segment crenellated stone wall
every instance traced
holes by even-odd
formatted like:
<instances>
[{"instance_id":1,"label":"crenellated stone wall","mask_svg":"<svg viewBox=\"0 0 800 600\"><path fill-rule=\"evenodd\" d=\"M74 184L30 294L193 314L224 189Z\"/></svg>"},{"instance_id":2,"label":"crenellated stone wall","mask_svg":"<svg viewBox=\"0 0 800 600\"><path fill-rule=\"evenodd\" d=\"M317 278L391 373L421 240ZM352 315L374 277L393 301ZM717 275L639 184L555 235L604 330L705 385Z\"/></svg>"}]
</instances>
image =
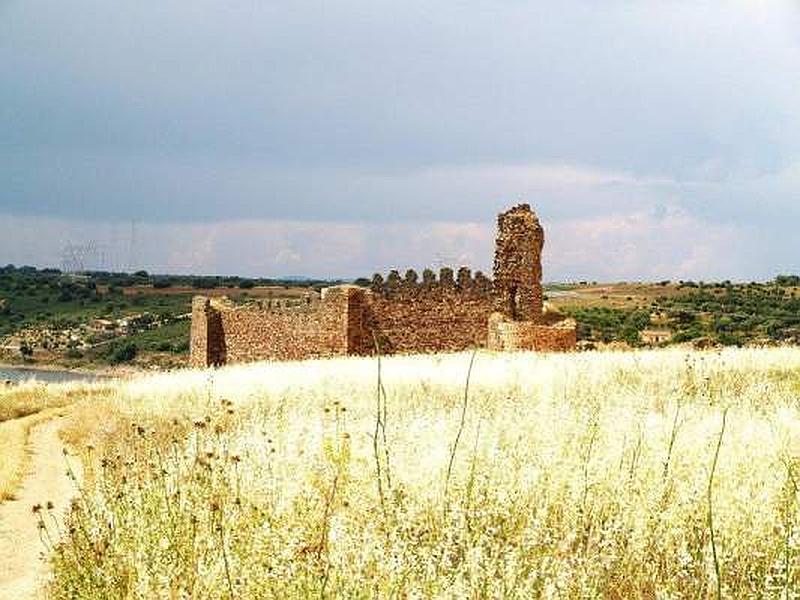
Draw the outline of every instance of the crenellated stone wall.
<instances>
[{"instance_id":1,"label":"crenellated stone wall","mask_svg":"<svg viewBox=\"0 0 800 600\"><path fill-rule=\"evenodd\" d=\"M527 204L521 204L499 215L493 280L462 266L457 272L445 267L437 273L427 268L420 276L413 270L374 276L369 289L352 286L337 286L325 289L320 300L309 297L306 303L288 307L271 303L235 306L225 299L195 298L192 306L191 365L202 366L262 360L293 360L317 357L374 353L378 344L383 354L457 351L477 347L499 350L565 351L576 346L576 326L574 321L544 311L541 281L541 253L544 242L544 233L537 217Z\"/></svg>"},{"instance_id":2,"label":"crenellated stone wall","mask_svg":"<svg viewBox=\"0 0 800 600\"><path fill-rule=\"evenodd\" d=\"M372 290L367 306L365 328L377 336L381 351L388 354L420 352L429 353L461 350L478 346L485 346L487 333L486 323L493 304L491 281L480 273L473 278L468 268L460 268L456 277L451 269L445 268L440 271L438 281L432 270L424 271L421 283L413 270L408 271L402 280L395 270L385 280L379 275L373 277Z\"/></svg>"},{"instance_id":3,"label":"crenellated stone wall","mask_svg":"<svg viewBox=\"0 0 800 600\"><path fill-rule=\"evenodd\" d=\"M415 298L425 294L455 292L463 295L484 296L489 298L492 294L492 281L481 272L476 272L474 278L469 267L458 268L457 276L449 266L440 269L438 276L432 269L424 269L421 280L415 270L409 269L402 278L397 270L391 271L385 279L380 273L373 276L370 288L374 294L390 298Z\"/></svg>"}]
</instances>

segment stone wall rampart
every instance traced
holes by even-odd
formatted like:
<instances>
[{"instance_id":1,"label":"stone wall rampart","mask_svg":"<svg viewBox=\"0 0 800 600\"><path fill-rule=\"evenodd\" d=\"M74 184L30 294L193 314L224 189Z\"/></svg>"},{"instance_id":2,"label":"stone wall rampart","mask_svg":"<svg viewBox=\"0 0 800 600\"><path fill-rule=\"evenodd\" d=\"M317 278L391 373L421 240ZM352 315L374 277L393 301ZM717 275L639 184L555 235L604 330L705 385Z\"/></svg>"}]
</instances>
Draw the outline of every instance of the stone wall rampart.
<instances>
[{"instance_id":1,"label":"stone wall rampart","mask_svg":"<svg viewBox=\"0 0 800 600\"><path fill-rule=\"evenodd\" d=\"M316 356L320 357L347 354L346 314L340 314L331 307L323 307L318 310L299 312L270 312L257 309L224 311L221 313L222 327L225 333L228 362L247 362L259 360L296 360Z\"/></svg>"},{"instance_id":2,"label":"stone wall rampart","mask_svg":"<svg viewBox=\"0 0 800 600\"><path fill-rule=\"evenodd\" d=\"M291 360L342 355L352 352L353 341L363 337L360 318L355 321L350 313L352 308L355 314L361 315L364 290L348 286L331 288L319 303L293 307L272 307L256 303L248 305L236 306L222 299L212 301L203 297L196 297L193 303L192 336L192 364L198 366L266 360Z\"/></svg>"},{"instance_id":3,"label":"stone wall rampart","mask_svg":"<svg viewBox=\"0 0 800 600\"><path fill-rule=\"evenodd\" d=\"M388 354L401 353L428 353L457 351L486 345L487 329L487 319L492 307L492 298L490 294L478 293L464 293L439 287L432 289L392 294L372 294L367 302L364 325L365 329L377 335L382 353Z\"/></svg>"},{"instance_id":4,"label":"stone wall rampart","mask_svg":"<svg viewBox=\"0 0 800 600\"><path fill-rule=\"evenodd\" d=\"M575 322L544 310L541 280L541 253L544 242L544 232L536 215L526 203L499 215L493 279L467 268L425 269L421 275L412 269L374 275L369 289L353 286L334 286L300 300L263 299L247 305L237 306L223 299L195 298L192 306L191 365L202 366L262 360L295 360L316 357L375 353L377 342L382 354L449 352L481 347L499 350L525 350L558 351L574 349L576 342Z\"/></svg>"}]
</instances>

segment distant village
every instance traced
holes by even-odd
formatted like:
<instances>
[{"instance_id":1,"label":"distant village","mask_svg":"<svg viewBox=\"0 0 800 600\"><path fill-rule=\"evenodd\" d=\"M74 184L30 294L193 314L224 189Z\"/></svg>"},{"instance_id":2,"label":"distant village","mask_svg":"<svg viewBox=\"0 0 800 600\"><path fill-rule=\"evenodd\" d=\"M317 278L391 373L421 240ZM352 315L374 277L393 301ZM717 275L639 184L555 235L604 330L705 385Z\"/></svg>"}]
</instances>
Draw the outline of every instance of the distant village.
<instances>
[{"instance_id":1,"label":"distant village","mask_svg":"<svg viewBox=\"0 0 800 600\"><path fill-rule=\"evenodd\" d=\"M68 353L72 351L84 351L108 344L119 338L142 332L159 328L191 317L190 313L173 317L160 317L150 313L145 312L117 318L95 318L88 322L65 328L52 327L28 327L0 339L0 350L11 352L18 352L24 355L32 352L34 348L56 353Z\"/></svg>"}]
</instances>

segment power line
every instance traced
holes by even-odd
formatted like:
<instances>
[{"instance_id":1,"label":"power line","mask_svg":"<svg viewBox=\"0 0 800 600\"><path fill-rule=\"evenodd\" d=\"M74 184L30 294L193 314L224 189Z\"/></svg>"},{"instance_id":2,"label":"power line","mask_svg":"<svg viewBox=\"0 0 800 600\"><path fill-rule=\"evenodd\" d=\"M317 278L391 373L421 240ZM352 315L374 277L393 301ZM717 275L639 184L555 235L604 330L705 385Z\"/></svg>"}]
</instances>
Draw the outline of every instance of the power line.
<instances>
[{"instance_id":1,"label":"power line","mask_svg":"<svg viewBox=\"0 0 800 600\"><path fill-rule=\"evenodd\" d=\"M128 272L132 273L136 271L138 262L137 251L137 227L136 220L131 220L131 224L129 245L129 249Z\"/></svg>"},{"instance_id":2,"label":"power line","mask_svg":"<svg viewBox=\"0 0 800 600\"><path fill-rule=\"evenodd\" d=\"M84 244L68 243L62 248L61 266L61 270L66 273L78 274L97 267L99 254L97 241L91 240Z\"/></svg>"}]
</instances>

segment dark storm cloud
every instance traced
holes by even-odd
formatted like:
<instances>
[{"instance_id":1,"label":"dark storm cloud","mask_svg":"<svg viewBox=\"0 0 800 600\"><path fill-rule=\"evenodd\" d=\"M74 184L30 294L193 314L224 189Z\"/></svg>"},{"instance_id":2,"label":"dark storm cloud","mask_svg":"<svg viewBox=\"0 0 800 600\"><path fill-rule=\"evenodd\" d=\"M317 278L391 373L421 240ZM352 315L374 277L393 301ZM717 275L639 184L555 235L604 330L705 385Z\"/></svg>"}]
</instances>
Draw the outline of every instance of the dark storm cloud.
<instances>
[{"instance_id":1,"label":"dark storm cloud","mask_svg":"<svg viewBox=\"0 0 800 600\"><path fill-rule=\"evenodd\" d=\"M659 219L659 207L670 207L703 226L750 227L775 234L776 247L792 249L786 223L800 218L800 113L798 11L792 2L481 2L271 2L150 1L126 2L29 0L0 3L0 214L19 216L180 224L237 220L389 225L403 220L488 223L496 210L524 197L553 223L603 222L609 218L684 223ZM371 265L368 249L353 264ZM214 268L233 269L225 260Z\"/></svg>"}]
</instances>

